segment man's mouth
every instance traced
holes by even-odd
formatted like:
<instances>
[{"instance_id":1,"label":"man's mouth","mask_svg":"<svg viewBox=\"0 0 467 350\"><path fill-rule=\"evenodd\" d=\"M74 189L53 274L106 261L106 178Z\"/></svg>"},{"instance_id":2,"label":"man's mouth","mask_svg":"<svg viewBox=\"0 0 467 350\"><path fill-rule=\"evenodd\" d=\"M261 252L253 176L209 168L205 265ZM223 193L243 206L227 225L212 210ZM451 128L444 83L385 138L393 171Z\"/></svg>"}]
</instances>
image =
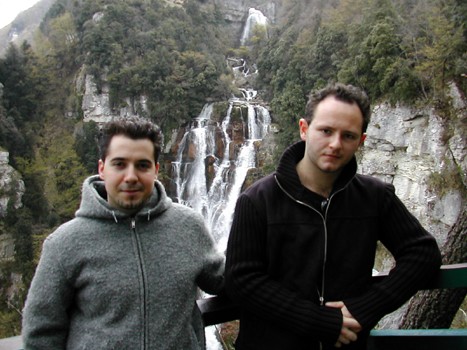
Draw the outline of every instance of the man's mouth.
<instances>
[{"instance_id":1,"label":"man's mouth","mask_svg":"<svg viewBox=\"0 0 467 350\"><path fill-rule=\"evenodd\" d=\"M120 191L122 192L131 194L139 192L142 190L139 188L125 188Z\"/></svg>"},{"instance_id":2,"label":"man's mouth","mask_svg":"<svg viewBox=\"0 0 467 350\"><path fill-rule=\"evenodd\" d=\"M327 158L338 159L340 158L340 156L335 154L324 154L323 156Z\"/></svg>"}]
</instances>

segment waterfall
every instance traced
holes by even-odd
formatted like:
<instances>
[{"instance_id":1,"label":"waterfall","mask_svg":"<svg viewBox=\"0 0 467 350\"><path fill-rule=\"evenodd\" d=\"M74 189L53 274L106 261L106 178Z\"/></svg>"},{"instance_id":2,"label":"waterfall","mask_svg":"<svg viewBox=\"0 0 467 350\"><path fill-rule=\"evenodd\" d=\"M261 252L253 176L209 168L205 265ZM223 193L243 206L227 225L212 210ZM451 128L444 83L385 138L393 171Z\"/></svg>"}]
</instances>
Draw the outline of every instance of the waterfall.
<instances>
[{"instance_id":1,"label":"waterfall","mask_svg":"<svg viewBox=\"0 0 467 350\"><path fill-rule=\"evenodd\" d=\"M220 250L225 250L236 201L240 192L248 170L255 167L256 160L254 142L260 140L266 135L271 121L267 108L237 99L231 99L226 114L221 123L211 120L213 105L209 104L205 105L201 113L189 126L181 141L176 160L173 163L173 175L176 187L176 197L178 201L191 207L202 214L217 243ZM233 144L228 132L232 110L244 106L248 111L243 134L245 142L240 146L238 151L231 150ZM224 147L223 154L219 159L216 155L220 153L216 146L216 134L221 140ZM210 163L213 159L214 174L210 183L206 164ZM233 153L238 155L232 157Z\"/></svg>"},{"instance_id":2,"label":"waterfall","mask_svg":"<svg viewBox=\"0 0 467 350\"><path fill-rule=\"evenodd\" d=\"M176 199L181 203L188 205L203 215L206 224L216 240L217 246L220 251L225 251L236 202L249 169L256 167L255 141L261 140L268 132L271 121L269 111L260 105L254 105L249 102L234 98L229 101L227 112L221 123L216 123L211 119L213 108L212 104L205 105L201 113L189 126L180 143L176 159L172 164L173 175L176 187ZM244 142L237 153L231 148L234 144L229 136L228 129L230 125L232 109L247 106L247 120L243 129ZM208 350L221 350L222 346L217 339L215 326L206 327L206 346ZM214 159L215 174L209 186L206 165L210 159ZM222 157L217 159L216 139L219 129L224 149ZM238 154L233 158L231 154Z\"/></svg>"},{"instance_id":3,"label":"waterfall","mask_svg":"<svg viewBox=\"0 0 467 350\"><path fill-rule=\"evenodd\" d=\"M254 8L250 8L249 10L249 14L247 19L245 25L240 42L242 46L246 45L251 36L252 31L256 25L266 26L267 24L267 18L261 11L257 10Z\"/></svg>"},{"instance_id":4,"label":"waterfall","mask_svg":"<svg viewBox=\"0 0 467 350\"><path fill-rule=\"evenodd\" d=\"M213 117L213 104L206 104L200 114L188 125L179 145L176 158L172 163L172 175L175 183L176 197L177 201L193 208L203 215L207 226L213 236L220 251L226 251L228 238L237 199L241 192L242 187L249 170L256 167L256 153L255 144L263 138L268 133L271 122L269 111L260 105L253 103L257 96L257 91L250 88L240 88L243 98L232 97L228 102L228 107L222 120ZM251 8L245 26L241 40L242 46L248 41L255 26L267 24L267 18L258 10ZM221 350L222 346L217 339L215 326L206 328L206 346L208 350ZM244 59L231 59L239 66L233 67L234 77L237 73L247 77L251 74ZM238 122L237 115L235 124L230 121L234 111L239 113L242 123ZM252 65L253 74L257 74L256 65ZM232 130L240 124L242 130ZM242 112L247 110L246 117Z\"/></svg>"},{"instance_id":5,"label":"waterfall","mask_svg":"<svg viewBox=\"0 0 467 350\"><path fill-rule=\"evenodd\" d=\"M260 140L268 133L271 120L268 110L264 107L234 98L230 100L226 114L221 123L211 120L213 109L213 104L206 104L201 113L188 127L180 143L176 159L173 163L173 175L176 186L176 197L178 201L192 207L203 215L207 225L215 239L219 250L225 251L236 202L249 169L256 167L256 159L254 142ZM236 146L240 149L236 152L231 148L234 144L229 135L228 129L231 125L231 115L234 108L243 108L248 111L243 129L244 143ZM209 326L206 330L207 350L218 350L222 348L215 335L215 328ZM209 158L214 160L215 175L209 185L206 167ZM216 133L221 138L224 149L220 158L216 158L216 154L220 153L216 146Z\"/></svg>"},{"instance_id":6,"label":"waterfall","mask_svg":"<svg viewBox=\"0 0 467 350\"><path fill-rule=\"evenodd\" d=\"M225 250L236 201L241 190L249 169L256 167L255 147L255 141L259 141L268 133L271 120L268 110L260 105L253 103L257 96L257 91L251 88L241 87L242 98L233 97L229 100L228 108L222 121L216 121L211 118L213 111L213 104L206 104L200 114L189 125L180 143L176 159L172 164L172 172L176 189L176 200L195 209L202 214L220 249ZM228 133L231 126L231 115L234 109L247 110L246 120L243 120L243 142L239 144L239 137L232 141ZM242 44L246 42L249 38L253 29L256 25L266 25L268 20L261 11L250 8L241 39ZM233 62L238 64L233 69L234 75L240 73L247 78L250 74L245 60L241 58L231 58ZM255 70L252 74L257 74L256 65L252 64ZM224 146L223 150L219 149L220 145Z\"/></svg>"},{"instance_id":7,"label":"waterfall","mask_svg":"<svg viewBox=\"0 0 467 350\"><path fill-rule=\"evenodd\" d=\"M250 101L256 97L257 95L257 91L252 89L239 88L241 89L239 89L242 93L243 97L246 101Z\"/></svg>"},{"instance_id":8,"label":"waterfall","mask_svg":"<svg viewBox=\"0 0 467 350\"><path fill-rule=\"evenodd\" d=\"M211 153L214 148L214 135L209 131L208 122L212 112L212 104L206 104L198 117L191 122L191 131L184 134L180 145L176 160L173 164L177 192L176 197L178 201L193 208L200 213L204 213L207 209L208 204L207 189L205 178L205 159L207 155ZM196 149L195 157L188 162L183 162L183 158L187 145L194 145Z\"/></svg>"}]
</instances>

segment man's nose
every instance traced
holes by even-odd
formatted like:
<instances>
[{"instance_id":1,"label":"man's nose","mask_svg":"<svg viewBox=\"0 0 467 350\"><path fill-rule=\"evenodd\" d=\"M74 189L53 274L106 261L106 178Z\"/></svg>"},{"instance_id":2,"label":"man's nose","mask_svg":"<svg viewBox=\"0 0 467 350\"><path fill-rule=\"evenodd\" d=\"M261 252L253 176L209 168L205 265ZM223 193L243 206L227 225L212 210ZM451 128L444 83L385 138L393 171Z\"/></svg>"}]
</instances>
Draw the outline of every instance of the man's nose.
<instances>
[{"instance_id":1,"label":"man's nose","mask_svg":"<svg viewBox=\"0 0 467 350\"><path fill-rule=\"evenodd\" d=\"M330 142L330 147L334 149L338 149L341 148L342 144L341 136L337 133L333 135Z\"/></svg>"},{"instance_id":2,"label":"man's nose","mask_svg":"<svg viewBox=\"0 0 467 350\"><path fill-rule=\"evenodd\" d=\"M125 181L128 182L136 182L138 178L136 171L136 169L133 165L129 165L131 166L128 166L125 176Z\"/></svg>"}]
</instances>

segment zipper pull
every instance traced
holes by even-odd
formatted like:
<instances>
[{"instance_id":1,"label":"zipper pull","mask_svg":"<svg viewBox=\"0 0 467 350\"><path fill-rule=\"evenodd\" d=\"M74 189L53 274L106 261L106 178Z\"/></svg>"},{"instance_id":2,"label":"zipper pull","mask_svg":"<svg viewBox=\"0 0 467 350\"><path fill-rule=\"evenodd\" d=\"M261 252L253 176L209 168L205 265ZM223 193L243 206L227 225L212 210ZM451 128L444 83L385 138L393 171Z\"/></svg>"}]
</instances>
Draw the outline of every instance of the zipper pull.
<instances>
[{"instance_id":1,"label":"zipper pull","mask_svg":"<svg viewBox=\"0 0 467 350\"><path fill-rule=\"evenodd\" d=\"M329 199L326 199L322 201L321 204L321 211L324 212L326 211L329 201Z\"/></svg>"},{"instance_id":2,"label":"zipper pull","mask_svg":"<svg viewBox=\"0 0 467 350\"><path fill-rule=\"evenodd\" d=\"M324 304L324 299L321 295L319 298L320 302L320 306L323 306Z\"/></svg>"},{"instance_id":3,"label":"zipper pull","mask_svg":"<svg viewBox=\"0 0 467 350\"><path fill-rule=\"evenodd\" d=\"M135 222L135 218L132 218L131 221L131 228L134 230L136 226Z\"/></svg>"}]
</instances>

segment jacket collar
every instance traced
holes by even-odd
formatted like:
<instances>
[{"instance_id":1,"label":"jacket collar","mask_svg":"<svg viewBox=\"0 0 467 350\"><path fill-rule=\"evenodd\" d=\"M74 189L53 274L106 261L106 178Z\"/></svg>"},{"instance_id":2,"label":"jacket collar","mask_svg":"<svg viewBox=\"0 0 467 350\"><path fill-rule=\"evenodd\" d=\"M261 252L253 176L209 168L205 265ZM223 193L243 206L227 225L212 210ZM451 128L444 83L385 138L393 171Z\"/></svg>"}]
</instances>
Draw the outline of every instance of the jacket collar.
<instances>
[{"instance_id":1,"label":"jacket collar","mask_svg":"<svg viewBox=\"0 0 467 350\"><path fill-rule=\"evenodd\" d=\"M305 150L305 141L300 141L293 144L285 150L280 160L275 174L277 179L287 192L294 197L298 199L303 198L306 192L310 192L301 183L296 168L299 161L303 158ZM335 192L346 186L355 176L357 169L357 164L356 159L354 156L349 163L344 168L334 185L331 195Z\"/></svg>"},{"instance_id":2,"label":"jacket collar","mask_svg":"<svg viewBox=\"0 0 467 350\"><path fill-rule=\"evenodd\" d=\"M168 209L172 205L172 200L168 197L162 184L156 180L154 184L154 189L152 195L145 205L141 209L140 211L133 215L130 215L117 210L111 207L106 200L106 193L104 183L97 174L86 179L84 182L82 190L82 197L80 207L76 213L76 217L89 217L103 219L110 219L116 221L133 216L137 217L140 216L147 218L149 220L157 216Z\"/></svg>"}]
</instances>

